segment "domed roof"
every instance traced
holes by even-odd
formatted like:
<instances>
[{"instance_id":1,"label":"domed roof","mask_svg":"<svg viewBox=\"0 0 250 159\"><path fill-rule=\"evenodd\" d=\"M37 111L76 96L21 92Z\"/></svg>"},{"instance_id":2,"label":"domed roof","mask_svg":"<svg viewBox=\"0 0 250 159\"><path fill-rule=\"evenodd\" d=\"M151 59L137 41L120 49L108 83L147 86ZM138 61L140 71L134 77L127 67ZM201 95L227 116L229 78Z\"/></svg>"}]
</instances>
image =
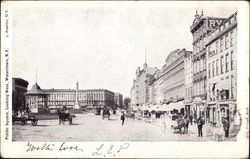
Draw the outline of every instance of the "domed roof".
<instances>
[{"instance_id":1,"label":"domed roof","mask_svg":"<svg viewBox=\"0 0 250 159\"><path fill-rule=\"evenodd\" d=\"M40 86L36 83L32 86L31 90L30 90L25 94L28 95L42 95L42 94L46 95L46 93L45 92L41 90Z\"/></svg>"}]
</instances>

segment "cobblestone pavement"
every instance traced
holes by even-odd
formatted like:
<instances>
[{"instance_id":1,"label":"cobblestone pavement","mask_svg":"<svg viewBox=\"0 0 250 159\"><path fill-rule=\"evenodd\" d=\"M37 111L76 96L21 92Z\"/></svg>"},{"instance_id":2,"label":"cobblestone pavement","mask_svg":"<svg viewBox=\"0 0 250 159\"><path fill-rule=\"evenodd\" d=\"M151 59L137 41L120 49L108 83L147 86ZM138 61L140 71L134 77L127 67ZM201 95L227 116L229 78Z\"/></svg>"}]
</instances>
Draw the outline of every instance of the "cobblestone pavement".
<instances>
[{"instance_id":1,"label":"cobblestone pavement","mask_svg":"<svg viewBox=\"0 0 250 159\"><path fill-rule=\"evenodd\" d=\"M216 137L210 133L209 134L209 129L204 126L203 133L203 137L198 137L197 133L197 129L196 125L190 125L188 134L182 135L172 132L170 124L166 119L166 125L164 130L164 122L163 118L151 121L152 122L145 122L145 120L130 119L126 119L125 123L122 127L121 124L120 115L111 115L110 121L106 118L103 120L101 116L95 115L92 113L88 113L86 114L76 114L76 116L73 120L73 124L69 125L67 121L64 125L58 125L58 120L39 120L37 126L33 126L29 123L23 126L19 125L13 125L13 141L217 141ZM231 138L227 140L236 140L236 138ZM221 135L221 140L224 140Z\"/></svg>"}]
</instances>

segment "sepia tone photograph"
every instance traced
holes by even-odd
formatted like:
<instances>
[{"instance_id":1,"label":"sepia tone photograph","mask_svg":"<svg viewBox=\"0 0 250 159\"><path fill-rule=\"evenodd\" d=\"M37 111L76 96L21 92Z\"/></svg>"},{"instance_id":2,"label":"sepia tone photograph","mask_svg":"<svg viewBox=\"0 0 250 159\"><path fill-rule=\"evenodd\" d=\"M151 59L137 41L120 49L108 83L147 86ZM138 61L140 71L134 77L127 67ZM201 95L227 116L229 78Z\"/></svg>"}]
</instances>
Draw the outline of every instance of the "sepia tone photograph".
<instances>
[{"instance_id":1,"label":"sepia tone photograph","mask_svg":"<svg viewBox=\"0 0 250 159\"><path fill-rule=\"evenodd\" d=\"M218 4L212 7L202 3L198 5L173 5L173 3L159 2L152 5L145 3L127 3L123 6L121 2L112 7L109 3L83 3L77 2L67 6L67 2L48 5L27 2L11 6L11 23L8 23L11 34L11 50L5 50L5 57L9 52L11 54L10 71L10 77L11 133L11 141L16 143L21 142L28 142L27 152L42 148L32 147L30 142L81 142L215 142L228 142L237 143L243 122L242 109L246 110L246 106L238 104L239 47L238 36L240 19L238 6ZM73 148L83 152L83 148ZM124 146L119 149L127 149L128 145ZM8 12L4 11L5 16L8 17Z\"/></svg>"}]
</instances>

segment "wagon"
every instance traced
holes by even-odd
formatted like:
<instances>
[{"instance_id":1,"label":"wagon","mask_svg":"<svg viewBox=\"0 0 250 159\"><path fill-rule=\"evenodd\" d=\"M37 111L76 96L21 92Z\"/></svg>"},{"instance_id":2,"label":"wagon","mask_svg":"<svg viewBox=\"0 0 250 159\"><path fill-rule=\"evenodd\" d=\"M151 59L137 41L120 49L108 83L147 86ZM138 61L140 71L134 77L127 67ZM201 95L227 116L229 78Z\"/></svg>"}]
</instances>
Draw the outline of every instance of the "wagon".
<instances>
[{"instance_id":1,"label":"wagon","mask_svg":"<svg viewBox=\"0 0 250 159\"><path fill-rule=\"evenodd\" d=\"M102 119L106 118L104 117L108 118L109 121L110 117L110 113L108 108L104 108L102 114Z\"/></svg>"},{"instance_id":2,"label":"wagon","mask_svg":"<svg viewBox=\"0 0 250 159\"><path fill-rule=\"evenodd\" d=\"M12 117L12 121L13 125L18 125L18 124L22 125L22 126L27 124L28 121L30 121L32 126L36 126L38 122L38 120L35 114L29 113L28 114L20 115L22 116L17 116L13 115Z\"/></svg>"}]
</instances>

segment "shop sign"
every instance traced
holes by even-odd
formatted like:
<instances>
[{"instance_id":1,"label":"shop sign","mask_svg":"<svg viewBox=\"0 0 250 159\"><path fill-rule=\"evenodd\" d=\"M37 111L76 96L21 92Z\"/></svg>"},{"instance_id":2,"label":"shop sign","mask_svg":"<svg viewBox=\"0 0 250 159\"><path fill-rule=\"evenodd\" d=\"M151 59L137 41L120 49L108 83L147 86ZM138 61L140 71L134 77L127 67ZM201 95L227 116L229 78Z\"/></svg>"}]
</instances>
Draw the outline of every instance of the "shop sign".
<instances>
[{"instance_id":1,"label":"shop sign","mask_svg":"<svg viewBox=\"0 0 250 159\"><path fill-rule=\"evenodd\" d=\"M213 29L220 25L221 24L222 24L224 19L222 18L208 18L207 21L207 25L208 29Z\"/></svg>"}]
</instances>

